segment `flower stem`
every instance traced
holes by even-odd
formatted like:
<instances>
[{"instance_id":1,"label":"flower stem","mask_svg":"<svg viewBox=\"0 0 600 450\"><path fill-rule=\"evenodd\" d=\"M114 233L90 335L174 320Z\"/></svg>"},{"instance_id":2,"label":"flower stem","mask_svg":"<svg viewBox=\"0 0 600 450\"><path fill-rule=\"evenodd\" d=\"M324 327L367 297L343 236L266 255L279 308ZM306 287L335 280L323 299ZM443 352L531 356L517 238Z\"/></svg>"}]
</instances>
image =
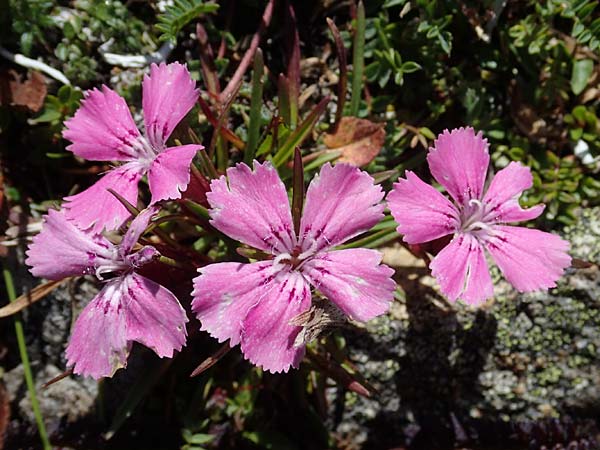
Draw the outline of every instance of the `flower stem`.
<instances>
[{"instance_id":1,"label":"flower stem","mask_svg":"<svg viewBox=\"0 0 600 450\"><path fill-rule=\"evenodd\" d=\"M27 351L23 326L21 321L20 314L15 314L14 319L15 331L20 355L22 362L26 384L30 396L32 408L42 444L43 450L51 450L52 448L48 437L40 410ZM12 274L9 268L3 263L2 267L3 275L8 296L11 303L16 299L16 294Z\"/></svg>"}]
</instances>

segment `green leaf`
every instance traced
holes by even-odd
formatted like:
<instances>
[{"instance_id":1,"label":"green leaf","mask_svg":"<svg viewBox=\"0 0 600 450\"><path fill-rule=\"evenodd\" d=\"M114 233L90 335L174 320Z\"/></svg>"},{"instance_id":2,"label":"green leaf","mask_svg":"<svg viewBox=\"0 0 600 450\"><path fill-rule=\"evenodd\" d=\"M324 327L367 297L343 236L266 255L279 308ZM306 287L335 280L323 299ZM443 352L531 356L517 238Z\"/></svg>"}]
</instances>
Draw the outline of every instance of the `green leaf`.
<instances>
[{"instance_id":1,"label":"green leaf","mask_svg":"<svg viewBox=\"0 0 600 450\"><path fill-rule=\"evenodd\" d=\"M219 5L215 3L203 3L203 0L175 0L172 6L167 7L166 11L157 17L158 23L155 28L163 33L160 37L160 41L170 41L175 43L177 40L177 35L181 30L184 27L193 20L198 18L202 14L212 13L218 9Z\"/></svg>"},{"instance_id":2,"label":"green leaf","mask_svg":"<svg viewBox=\"0 0 600 450\"><path fill-rule=\"evenodd\" d=\"M28 122L31 124L46 123L50 122L59 121L62 117L61 112L53 109L44 109L40 115L35 118L29 120Z\"/></svg>"},{"instance_id":3,"label":"green leaf","mask_svg":"<svg viewBox=\"0 0 600 450\"><path fill-rule=\"evenodd\" d=\"M571 86L572 90L575 95L579 95L584 90L588 83L590 77L593 71L594 64L592 59L582 59L574 62L572 71L571 82Z\"/></svg>"},{"instance_id":4,"label":"green leaf","mask_svg":"<svg viewBox=\"0 0 600 450\"><path fill-rule=\"evenodd\" d=\"M244 151L244 160L246 164L251 165L254 158L259 138L260 126L262 119L261 113L263 89L263 79L264 63L261 49L258 48L255 55L252 79L252 85L250 111L248 129L248 135L246 145Z\"/></svg>"},{"instance_id":5,"label":"green leaf","mask_svg":"<svg viewBox=\"0 0 600 450\"><path fill-rule=\"evenodd\" d=\"M365 9L362 1L359 1L357 9L357 16L353 47L353 62L352 83L352 87L350 107L350 115L357 117L359 112L362 93L364 62L365 30L366 26L365 19Z\"/></svg>"},{"instance_id":6,"label":"green leaf","mask_svg":"<svg viewBox=\"0 0 600 450\"><path fill-rule=\"evenodd\" d=\"M183 429L182 432L182 436L186 443L191 444L201 445L206 444L211 442L215 439L214 435L202 433L193 433L187 429Z\"/></svg>"},{"instance_id":7,"label":"green leaf","mask_svg":"<svg viewBox=\"0 0 600 450\"><path fill-rule=\"evenodd\" d=\"M299 147L309 134L312 129L321 115L325 110L331 98L327 97L317 104L313 110L309 113L305 119L289 136L280 148L273 158L273 163L275 167L279 167L289 160L291 157L295 147Z\"/></svg>"},{"instance_id":8,"label":"green leaf","mask_svg":"<svg viewBox=\"0 0 600 450\"><path fill-rule=\"evenodd\" d=\"M407 61L402 64L401 68L404 73L411 73L422 69L421 65L415 62L411 61Z\"/></svg>"}]
</instances>

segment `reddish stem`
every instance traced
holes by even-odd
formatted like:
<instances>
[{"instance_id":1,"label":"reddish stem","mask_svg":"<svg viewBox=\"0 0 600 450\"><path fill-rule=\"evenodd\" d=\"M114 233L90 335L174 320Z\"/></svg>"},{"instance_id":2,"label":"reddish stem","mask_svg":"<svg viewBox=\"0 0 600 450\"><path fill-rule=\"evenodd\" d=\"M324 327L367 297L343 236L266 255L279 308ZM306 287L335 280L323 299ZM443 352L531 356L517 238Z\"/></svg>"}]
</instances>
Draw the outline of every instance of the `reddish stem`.
<instances>
[{"instance_id":1,"label":"reddish stem","mask_svg":"<svg viewBox=\"0 0 600 450\"><path fill-rule=\"evenodd\" d=\"M220 99L223 104L225 102L230 98L233 93L237 91L238 87L241 83L242 78L252 61L256 51L260 43L261 36L269 25L273 15L275 0L270 0L266 7L262 17L261 24L252 39L249 47L243 57L236 71L227 85L220 95Z\"/></svg>"}]
</instances>

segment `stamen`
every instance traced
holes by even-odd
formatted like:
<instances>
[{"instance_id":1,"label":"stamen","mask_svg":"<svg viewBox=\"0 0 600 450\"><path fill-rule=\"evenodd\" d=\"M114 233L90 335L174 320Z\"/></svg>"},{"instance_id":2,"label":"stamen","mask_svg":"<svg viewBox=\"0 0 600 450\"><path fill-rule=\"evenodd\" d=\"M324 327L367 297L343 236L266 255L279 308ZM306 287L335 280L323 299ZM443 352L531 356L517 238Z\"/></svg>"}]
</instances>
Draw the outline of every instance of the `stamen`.
<instances>
[{"instance_id":1,"label":"stamen","mask_svg":"<svg viewBox=\"0 0 600 450\"><path fill-rule=\"evenodd\" d=\"M482 221L476 221L469 224L465 227L463 227L464 232L465 231L473 231L479 229L487 231L491 231L492 229L489 225Z\"/></svg>"},{"instance_id":2,"label":"stamen","mask_svg":"<svg viewBox=\"0 0 600 450\"><path fill-rule=\"evenodd\" d=\"M288 253L284 253L277 255L273 260L273 266L278 270L279 270L283 269L285 265L284 262L287 261L291 261L292 259L292 255Z\"/></svg>"},{"instance_id":3,"label":"stamen","mask_svg":"<svg viewBox=\"0 0 600 450\"><path fill-rule=\"evenodd\" d=\"M311 245L310 248L303 252L298 255L298 260L303 260L315 254L317 249L317 244L316 240L313 240Z\"/></svg>"},{"instance_id":4,"label":"stamen","mask_svg":"<svg viewBox=\"0 0 600 450\"><path fill-rule=\"evenodd\" d=\"M477 209L483 209L483 204L480 200L476 199L470 199L468 203L469 205L470 206L475 205L479 208Z\"/></svg>"}]
</instances>

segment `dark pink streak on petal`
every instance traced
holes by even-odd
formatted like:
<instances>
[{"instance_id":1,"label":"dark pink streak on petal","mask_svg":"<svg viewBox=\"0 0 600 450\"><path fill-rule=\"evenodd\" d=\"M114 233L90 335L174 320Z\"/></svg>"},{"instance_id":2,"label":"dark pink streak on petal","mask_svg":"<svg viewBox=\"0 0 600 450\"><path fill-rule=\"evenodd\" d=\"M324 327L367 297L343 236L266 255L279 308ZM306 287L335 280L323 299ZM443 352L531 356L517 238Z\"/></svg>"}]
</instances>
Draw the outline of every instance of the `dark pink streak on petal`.
<instances>
[{"instance_id":1,"label":"dark pink streak on petal","mask_svg":"<svg viewBox=\"0 0 600 450\"><path fill-rule=\"evenodd\" d=\"M201 323L201 329L208 332L220 342L229 339L232 347L240 343L242 324L247 315L250 308L266 297L270 289L269 284L274 278L274 273L271 260L249 264L236 263L230 262L213 264L200 269L201 274L194 279L194 285L192 309Z\"/></svg>"},{"instance_id":2,"label":"dark pink streak on petal","mask_svg":"<svg viewBox=\"0 0 600 450\"><path fill-rule=\"evenodd\" d=\"M459 227L459 214L455 206L445 197L433 187L425 183L413 172L407 170L405 179L400 178L387 198L390 210L395 220L398 224L397 231L404 235L403 240L408 243L413 244L426 242L454 233Z\"/></svg>"},{"instance_id":3,"label":"dark pink streak on petal","mask_svg":"<svg viewBox=\"0 0 600 450\"><path fill-rule=\"evenodd\" d=\"M489 162L488 145L487 140L483 139L480 131L477 135L471 127L455 129L451 131L445 130L436 140L433 148L429 148L429 153L427 158L431 172L435 179L443 186L459 205L464 205L471 199L481 199Z\"/></svg>"},{"instance_id":4,"label":"dark pink streak on petal","mask_svg":"<svg viewBox=\"0 0 600 450\"><path fill-rule=\"evenodd\" d=\"M120 368L126 366L129 349L126 336L126 319L123 301L122 277L109 281L100 292L84 309L77 319L66 351L67 365L73 367L74 373L95 378L110 377Z\"/></svg>"},{"instance_id":5,"label":"dark pink streak on petal","mask_svg":"<svg viewBox=\"0 0 600 450\"><path fill-rule=\"evenodd\" d=\"M348 249L325 252L312 258L302 266L302 272L315 288L332 301L352 319L365 322L388 311L392 300L396 284L391 277L394 271L386 265L380 264L382 256L380 252L368 249Z\"/></svg>"},{"instance_id":6,"label":"dark pink streak on petal","mask_svg":"<svg viewBox=\"0 0 600 450\"><path fill-rule=\"evenodd\" d=\"M199 92L195 87L195 83L191 78L187 69L184 65L177 63L166 64L162 63L160 65L152 64L150 68L150 75L144 76L143 85L143 106L145 130L150 143L156 151L161 151L172 132L177 125L193 107L199 96Z\"/></svg>"},{"instance_id":7,"label":"dark pink streak on petal","mask_svg":"<svg viewBox=\"0 0 600 450\"><path fill-rule=\"evenodd\" d=\"M517 162L511 162L508 166L498 172L494 177L483 199L483 203L486 210L486 222L493 223L504 223L524 221L534 219L540 215L544 209L544 205L537 205L528 209L523 209L519 204L518 199L522 192L532 187L533 183L533 179L530 169Z\"/></svg>"},{"instance_id":8,"label":"dark pink streak on petal","mask_svg":"<svg viewBox=\"0 0 600 450\"><path fill-rule=\"evenodd\" d=\"M557 279L562 276L564 269L570 265L571 259L568 253L569 247L568 242L553 234L523 227L503 226L493 226L494 234L486 243L486 247L508 281L520 291L524 292L555 287Z\"/></svg>"},{"instance_id":9,"label":"dark pink streak on petal","mask_svg":"<svg viewBox=\"0 0 600 450\"><path fill-rule=\"evenodd\" d=\"M97 266L107 264L111 264L116 256L116 252L112 244L102 236L82 231L66 218L63 212L49 210L41 232L34 237L28 249L26 262L31 268L31 272L34 276L57 280L69 276L74 276L93 273Z\"/></svg>"},{"instance_id":10,"label":"dark pink streak on petal","mask_svg":"<svg viewBox=\"0 0 600 450\"><path fill-rule=\"evenodd\" d=\"M129 161L137 159L139 153L134 147L139 138L140 134L124 99L115 92L104 85L101 90L95 89L87 92L86 98L73 117L65 122L64 138L73 142L66 148L76 155L89 160L104 161Z\"/></svg>"},{"instance_id":11,"label":"dark pink streak on petal","mask_svg":"<svg viewBox=\"0 0 600 450\"><path fill-rule=\"evenodd\" d=\"M126 308L126 337L128 341L136 341L150 348L160 357L172 357L175 350L180 351L185 344L187 333L185 325L188 320L185 311L171 291L151 280L135 273L131 273L123 278L123 292Z\"/></svg>"},{"instance_id":12,"label":"dark pink streak on petal","mask_svg":"<svg viewBox=\"0 0 600 450\"><path fill-rule=\"evenodd\" d=\"M384 205L380 203L384 195L380 186L375 185L372 177L368 174L355 167L345 164L339 164L333 167L328 163L322 166L320 173L311 182L307 190L306 199L300 230L300 238L302 242L302 250L307 251L316 241L316 251L338 245L368 230L376 224L383 216Z\"/></svg>"},{"instance_id":13,"label":"dark pink streak on petal","mask_svg":"<svg viewBox=\"0 0 600 450\"><path fill-rule=\"evenodd\" d=\"M466 233L459 233L434 259L429 266L440 287L442 292L449 300L454 302L459 298L472 305L479 304L493 295L493 286L484 254L483 248L476 238Z\"/></svg>"},{"instance_id":14,"label":"dark pink streak on petal","mask_svg":"<svg viewBox=\"0 0 600 450\"><path fill-rule=\"evenodd\" d=\"M227 170L228 183L225 176L211 182L211 192L207 193L207 198L211 206L211 224L222 232L233 238L253 247L271 253L284 253L293 251L295 241L291 213L286 189L272 165L268 163L262 164L254 162L254 172L246 164L239 164Z\"/></svg>"},{"instance_id":15,"label":"dark pink streak on petal","mask_svg":"<svg viewBox=\"0 0 600 450\"><path fill-rule=\"evenodd\" d=\"M187 188L190 180L190 165L197 152L203 148L203 146L192 144L168 148L157 156L150 166L148 174L148 179L150 190L152 194L151 205L161 200L170 199L177 199L181 198L181 192Z\"/></svg>"},{"instance_id":16,"label":"dark pink streak on petal","mask_svg":"<svg viewBox=\"0 0 600 450\"><path fill-rule=\"evenodd\" d=\"M297 368L304 355L305 346L294 347L294 342L302 327L290 325L290 320L299 314L309 309L311 302L310 286L298 272L281 273L265 286L266 293L254 307L250 309L243 323L241 343L241 349L245 357L254 364L270 372L287 372L290 367Z\"/></svg>"}]
</instances>

